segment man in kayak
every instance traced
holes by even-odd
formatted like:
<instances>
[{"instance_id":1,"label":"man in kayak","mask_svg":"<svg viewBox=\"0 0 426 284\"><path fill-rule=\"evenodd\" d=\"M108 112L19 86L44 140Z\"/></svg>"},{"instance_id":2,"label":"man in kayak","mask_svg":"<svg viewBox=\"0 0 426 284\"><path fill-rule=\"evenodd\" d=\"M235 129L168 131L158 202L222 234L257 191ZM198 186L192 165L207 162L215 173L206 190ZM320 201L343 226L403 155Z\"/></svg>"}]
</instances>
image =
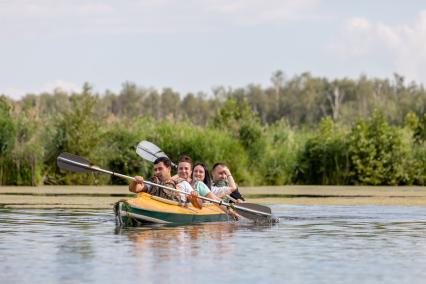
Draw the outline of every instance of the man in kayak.
<instances>
[{"instance_id":1,"label":"man in kayak","mask_svg":"<svg viewBox=\"0 0 426 284\"><path fill-rule=\"evenodd\" d=\"M216 195L222 196L224 192L228 192L230 194L231 200L236 200L237 204L246 200L244 198L238 190L238 188L228 167L223 163L216 163L212 169L212 192L216 193Z\"/></svg>"},{"instance_id":2,"label":"man in kayak","mask_svg":"<svg viewBox=\"0 0 426 284\"><path fill-rule=\"evenodd\" d=\"M180 194L176 192L169 190L156 186L149 185L144 183L144 178L141 176L135 176L135 180L129 185L129 190L135 193L144 192L167 199L185 203L188 198L197 208L198 202L198 198L192 198L193 196L195 197L196 195L189 183L184 181L178 182L171 177L171 161L166 157L159 157L154 162L154 177L150 180L154 183L177 189L185 192L191 194L191 195Z\"/></svg>"}]
</instances>

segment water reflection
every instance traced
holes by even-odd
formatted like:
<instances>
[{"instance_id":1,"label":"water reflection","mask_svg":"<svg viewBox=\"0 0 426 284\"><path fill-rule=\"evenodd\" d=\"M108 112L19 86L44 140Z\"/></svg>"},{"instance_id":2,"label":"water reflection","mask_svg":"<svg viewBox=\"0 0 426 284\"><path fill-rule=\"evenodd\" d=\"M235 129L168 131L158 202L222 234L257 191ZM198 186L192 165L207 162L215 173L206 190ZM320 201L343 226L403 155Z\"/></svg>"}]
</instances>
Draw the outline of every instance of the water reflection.
<instances>
[{"instance_id":1,"label":"water reflection","mask_svg":"<svg viewBox=\"0 0 426 284\"><path fill-rule=\"evenodd\" d=\"M176 255L197 257L203 249L203 244L209 244L210 248L216 251L216 253L223 254L232 253L234 247L233 243L229 241L233 236L234 232L239 229L240 225L232 223L220 223L216 224L210 223L208 224L201 224L186 226L169 226L141 228L117 228L116 233L120 235L125 236L130 240L134 247L133 250L135 256L143 256L149 252L159 260L167 259Z\"/></svg>"}]
</instances>

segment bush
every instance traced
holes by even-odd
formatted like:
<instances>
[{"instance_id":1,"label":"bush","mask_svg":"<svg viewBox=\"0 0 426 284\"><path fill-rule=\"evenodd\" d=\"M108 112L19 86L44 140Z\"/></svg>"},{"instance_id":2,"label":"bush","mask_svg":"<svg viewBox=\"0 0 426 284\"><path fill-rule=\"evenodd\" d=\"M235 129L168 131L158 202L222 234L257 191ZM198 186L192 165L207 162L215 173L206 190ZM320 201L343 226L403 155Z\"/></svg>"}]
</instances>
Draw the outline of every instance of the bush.
<instances>
[{"instance_id":1,"label":"bush","mask_svg":"<svg viewBox=\"0 0 426 284\"><path fill-rule=\"evenodd\" d=\"M234 138L225 132L210 128L203 128L195 125L189 122L184 123L168 122L159 122L152 131L144 133L146 139L157 145L175 162L184 154L189 155L195 161L204 162L210 167L217 162L225 162L230 168L237 180L243 184L254 184L252 176L248 171L248 156L244 149L237 139Z\"/></svg>"},{"instance_id":2,"label":"bush","mask_svg":"<svg viewBox=\"0 0 426 284\"><path fill-rule=\"evenodd\" d=\"M8 184L8 181L10 173L7 172L8 168L9 168L7 160L10 159L10 154L14 146L16 133L16 128L14 120L11 113L11 106L6 97L0 96L0 184Z\"/></svg>"},{"instance_id":3,"label":"bush","mask_svg":"<svg viewBox=\"0 0 426 284\"><path fill-rule=\"evenodd\" d=\"M150 164L143 161L136 153L136 147L139 141L143 140L140 133L131 128L124 128L117 124L113 124L109 128L103 135L101 139L102 143L99 154L102 159L101 164L115 172L121 173L132 176L140 175L149 177L152 173ZM118 177L110 176L110 184L128 184L128 181Z\"/></svg>"},{"instance_id":4,"label":"bush","mask_svg":"<svg viewBox=\"0 0 426 284\"><path fill-rule=\"evenodd\" d=\"M401 130L388 124L384 117L383 113L376 111L371 119L364 121L359 121L352 130L349 136L349 149L351 160L351 179L353 183L358 184L381 185L396 185L402 183L407 183L407 176L404 167L404 161L405 157L409 156L410 148L404 140Z\"/></svg>"},{"instance_id":5,"label":"bush","mask_svg":"<svg viewBox=\"0 0 426 284\"><path fill-rule=\"evenodd\" d=\"M268 128L265 134L265 142L266 146L265 153L260 163L260 171L259 175L263 178L258 180L259 184L280 185L289 184L293 182L294 178L294 174L296 166L298 149L305 143L306 136L302 131L296 132L291 128L287 122L283 121L279 121Z\"/></svg>"},{"instance_id":6,"label":"bush","mask_svg":"<svg viewBox=\"0 0 426 284\"><path fill-rule=\"evenodd\" d=\"M63 152L68 152L77 155L83 156L95 164L102 160L101 156L97 154L101 145L101 140L103 129L101 126L101 119L96 114L95 109L97 101L97 97L89 93L89 90L85 90L82 94L75 94L69 97L70 107L62 114L55 118L54 131L48 146L49 151L45 160L48 170L45 174L45 182L51 184L78 184L82 185L91 184L103 184L110 179L104 175L100 175L92 173L83 174L79 173L72 173L58 169L56 166L56 157Z\"/></svg>"},{"instance_id":7,"label":"bush","mask_svg":"<svg viewBox=\"0 0 426 284\"><path fill-rule=\"evenodd\" d=\"M302 149L298 156L296 179L297 183L308 184L347 184L349 176L349 166L348 147L346 133L335 125L331 118L326 118L321 121L318 129L314 135L307 140L305 145Z\"/></svg>"}]
</instances>

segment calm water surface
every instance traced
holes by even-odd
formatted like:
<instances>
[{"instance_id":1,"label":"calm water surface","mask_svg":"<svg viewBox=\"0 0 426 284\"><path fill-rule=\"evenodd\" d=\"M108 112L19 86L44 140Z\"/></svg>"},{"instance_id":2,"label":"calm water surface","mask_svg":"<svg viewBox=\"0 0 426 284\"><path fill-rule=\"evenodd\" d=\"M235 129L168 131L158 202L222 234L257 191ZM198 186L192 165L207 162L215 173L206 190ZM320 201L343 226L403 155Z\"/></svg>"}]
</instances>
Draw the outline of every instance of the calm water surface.
<instances>
[{"instance_id":1,"label":"calm water surface","mask_svg":"<svg viewBox=\"0 0 426 284\"><path fill-rule=\"evenodd\" d=\"M0 209L0 283L120 283L124 282L147 283L353 283L426 283L426 208L420 207L362 206L297 206L279 205L273 207L273 212L281 218L281 223L273 226L255 226L248 224L213 224L186 226L124 229L120 230L115 227L115 221L111 210L82 210Z\"/></svg>"}]
</instances>

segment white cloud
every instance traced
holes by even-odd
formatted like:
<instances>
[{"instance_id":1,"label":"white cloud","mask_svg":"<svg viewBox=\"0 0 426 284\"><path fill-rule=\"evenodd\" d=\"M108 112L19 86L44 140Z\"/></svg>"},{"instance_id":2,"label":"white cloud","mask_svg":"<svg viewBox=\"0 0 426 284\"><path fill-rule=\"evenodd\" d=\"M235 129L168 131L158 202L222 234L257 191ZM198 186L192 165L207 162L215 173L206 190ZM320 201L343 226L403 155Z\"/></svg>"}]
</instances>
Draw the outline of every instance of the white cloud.
<instances>
[{"instance_id":1,"label":"white cloud","mask_svg":"<svg viewBox=\"0 0 426 284\"><path fill-rule=\"evenodd\" d=\"M41 89L41 92L52 92L55 90L60 90L68 93L79 92L81 91L82 87L79 85L72 82L68 82L63 80L54 80L43 85Z\"/></svg>"},{"instance_id":2,"label":"white cloud","mask_svg":"<svg viewBox=\"0 0 426 284\"><path fill-rule=\"evenodd\" d=\"M60 90L66 92L66 93L81 92L82 86L72 82L68 82L63 80L54 80L48 82L44 84L40 87L31 89L32 90L17 88L6 88L0 91L0 95L5 95L13 99L17 100L23 97L28 94L37 94L45 92L53 93L56 90Z\"/></svg>"},{"instance_id":3,"label":"white cloud","mask_svg":"<svg viewBox=\"0 0 426 284\"><path fill-rule=\"evenodd\" d=\"M98 14L105 15L112 14L114 11L113 7L109 5L101 3L86 3L88 4L83 4L77 7L79 12L79 13L86 14L92 14L90 15Z\"/></svg>"},{"instance_id":4,"label":"white cloud","mask_svg":"<svg viewBox=\"0 0 426 284\"><path fill-rule=\"evenodd\" d=\"M371 24L370 23L367 19L363 18L354 17L349 20L346 25L346 28L351 31L363 30L367 30L371 28Z\"/></svg>"},{"instance_id":5,"label":"white cloud","mask_svg":"<svg viewBox=\"0 0 426 284\"><path fill-rule=\"evenodd\" d=\"M204 2L207 11L222 15L227 16L229 20L239 25L254 25L271 23L284 22L301 18L304 13L316 7L320 2L316 0L302 0L298 1L286 0L236 0L232 1L226 0L205 0Z\"/></svg>"},{"instance_id":6,"label":"white cloud","mask_svg":"<svg viewBox=\"0 0 426 284\"><path fill-rule=\"evenodd\" d=\"M201 0L197 1L171 0L123 0L119 1L111 0L72 0L40 0L36 1L20 0L0 2L0 37L11 38L9 37L39 38L43 36L63 36L68 34L142 32L154 33L159 32L178 32L196 31L239 26L283 23L301 18L304 13L311 10L317 6L319 0Z\"/></svg>"},{"instance_id":7,"label":"white cloud","mask_svg":"<svg viewBox=\"0 0 426 284\"><path fill-rule=\"evenodd\" d=\"M421 11L412 24L394 25L390 25L380 22L374 22L364 18L352 18L347 21L339 34L327 48L329 51L343 59L350 61L359 60L382 62L390 63L394 69L389 71L398 73L412 80L424 82L426 71L426 11Z\"/></svg>"},{"instance_id":8,"label":"white cloud","mask_svg":"<svg viewBox=\"0 0 426 284\"><path fill-rule=\"evenodd\" d=\"M0 95L4 95L10 98L17 100L24 96L25 94L32 93L28 91L28 90L16 88L7 88L0 90Z\"/></svg>"}]
</instances>

